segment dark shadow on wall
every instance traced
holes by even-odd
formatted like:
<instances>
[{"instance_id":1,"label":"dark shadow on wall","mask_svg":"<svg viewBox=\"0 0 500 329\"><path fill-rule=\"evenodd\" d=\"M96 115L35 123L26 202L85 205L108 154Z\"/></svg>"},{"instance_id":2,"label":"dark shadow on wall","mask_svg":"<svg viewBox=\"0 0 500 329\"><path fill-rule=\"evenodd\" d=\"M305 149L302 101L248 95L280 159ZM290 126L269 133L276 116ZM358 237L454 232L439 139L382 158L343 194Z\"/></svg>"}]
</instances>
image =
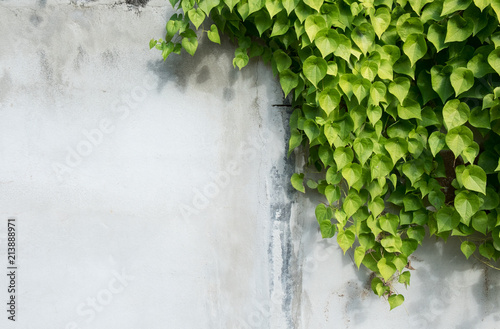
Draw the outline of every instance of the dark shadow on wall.
<instances>
[{"instance_id":1,"label":"dark shadow on wall","mask_svg":"<svg viewBox=\"0 0 500 329\"><path fill-rule=\"evenodd\" d=\"M166 87L168 83L172 83L174 87L184 93L189 85L194 86L199 86L211 84L211 91L226 101L232 101L237 94L234 85L240 79L255 79L255 88L266 83L267 79L260 79L257 75L258 66L259 59L255 58L251 59L248 65L240 71L233 67L232 61L236 47L232 44L228 38L221 35L221 45L210 42L205 35L198 36L199 46L194 56L189 55L183 49L181 55L171 54L164 62L161 56L161 52L155 49L150 50L156 52L158 60L150 60L147 64L147 68L158 77L158 84L157 91L160 92ZM271 97L273 94L270 89L267 96ZM271 70L270 65L267 69Z\"/></svg>"},{"instance_id":2,"label":"dark shadow on wall","mask_svg":"<svg viewBox=\"0 0 500 329\"><path fill-rule=\"evenodd\" d=\"M150 1L148 0L126 0L126 3L130 5L139 6L144 6L142 7L146 6L146 4Z\"/></svg>"},{"instance_id":3,"label":"dark shadow on wall","mask_svg":"<svg viewBox=\"0 0 500 329\"><path fill-rule=\"evenodd\" d=\"M447 243L427 237L412 256L412 265L415 269L412 273L412 277L419 280L422 285L418 287L421 298L412 297L407 304L410 315L415 317L414 321L410 321L410 328L428 328L449 327L450 314L454 314L459 307L464 311L459 315L461 324L454 328L460 329L479 328L483 320L492 315L496 321L500 320L500 312L498 308L498 297L500 293L500 271L493 270L473 258L467 260L460 250L460 240L452 236ZM474 308L468 308L467 305L480 305L478 313ZM474 301L463 298L469 296L473 297ZM411 285L408 290L412 289Z\"/></svg>"}]
</instances>

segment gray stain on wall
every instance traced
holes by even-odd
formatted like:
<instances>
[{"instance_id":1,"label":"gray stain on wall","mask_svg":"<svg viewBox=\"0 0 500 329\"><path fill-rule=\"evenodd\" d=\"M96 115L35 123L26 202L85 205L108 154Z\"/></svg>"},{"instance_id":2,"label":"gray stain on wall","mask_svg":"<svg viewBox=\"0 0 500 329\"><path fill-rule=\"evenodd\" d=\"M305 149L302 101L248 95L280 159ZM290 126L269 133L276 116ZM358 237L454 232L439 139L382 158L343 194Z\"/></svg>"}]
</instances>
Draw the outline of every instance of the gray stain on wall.
<instances>
[{"instance_id":1,"label":"gray stain on wall","mask_svg":"<svg viewBox=\"0 0 500 329\"><path fill-rule=\"evenodd\" d=\"M130 5L139 6L144 6L142 7L146 6L146 4L150 1L148 0L126 0L126 3Z\"/></svg>"},{"instance_id":2,"label":"gray stain on wall","mask_svg":"<svg viewBox=\"0 0 500 329\"><path fill-rule=\"evenodd\" d=\"M274 166L270 172L271 190L269 197L270 199L270 215L272 224L272 228L269 248L270 282L271 297L280 290L282 294L280 303L281 305L281 314L276 317L279 319L279 326L287 328L296 328L297 323L294 323L293 304L295 294L294 281L295 273L294 268L295 264L290 224L292 216L292 201L294 192L289 183L289 177L293 174L295 165L293 159L285 156L281 161L280 167ZM284 137L285 141L284 145L288 145L288 140L290 133L288 126L288 122L290 114L284 111L282 113L283 126L286 130ZM274 272L278 269L274 265L276 261L281 261L281 267L278 274ZM273 235L277 234L276 230L279 230L280 239L276 239ZM275 250L280 250L282 254L276 254ZM275 323L270 323L270 327L277 324ZM278 240L280 245L276 246ZM284 155L288 150L284 150Z\"/></svg>"}]
</instances>

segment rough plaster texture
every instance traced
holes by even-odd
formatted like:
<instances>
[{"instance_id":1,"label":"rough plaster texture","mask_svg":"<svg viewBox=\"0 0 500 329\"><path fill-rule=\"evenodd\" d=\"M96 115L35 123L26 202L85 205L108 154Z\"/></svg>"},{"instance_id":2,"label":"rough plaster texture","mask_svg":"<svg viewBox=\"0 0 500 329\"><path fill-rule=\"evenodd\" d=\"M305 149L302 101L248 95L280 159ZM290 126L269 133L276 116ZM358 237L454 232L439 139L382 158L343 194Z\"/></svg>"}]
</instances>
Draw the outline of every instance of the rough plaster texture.
<instances>
[{"instance_id":1,"label":"rough plaster texture","mask_svg":"<svg viewBox=\"0 0 500 329\"><path fill-rule=\"evenodd\" d=\"M435 243L431 240L412 257L412 285L405 292L406 305L389 313L387 303L369 292L369 272L356 270L350 254L344 256L333 240L321 240L313 212L315 201L293 192L288 182L295 165L292 159L285 159L287 108L272 106L282 103L282 95L267 66L254 61L241 72L231 68L232 45L225 39L221 48L200 37L201 47L194 58L174 56L164 63L147 45L149 38L162 36L167 18L173 13L167 1L151 0L143 8L126 4L145 1L40 0L36 1L0 0L0 241L0 305L7 302L6 251L6 219L15 216L18 227L18 311L16 323L7 320L6 311L1 311L0 328L98 328L298 328L497 328L500 274L473 261L466 262L458 250L458 240Z\"/></svg>"}]
</instances>

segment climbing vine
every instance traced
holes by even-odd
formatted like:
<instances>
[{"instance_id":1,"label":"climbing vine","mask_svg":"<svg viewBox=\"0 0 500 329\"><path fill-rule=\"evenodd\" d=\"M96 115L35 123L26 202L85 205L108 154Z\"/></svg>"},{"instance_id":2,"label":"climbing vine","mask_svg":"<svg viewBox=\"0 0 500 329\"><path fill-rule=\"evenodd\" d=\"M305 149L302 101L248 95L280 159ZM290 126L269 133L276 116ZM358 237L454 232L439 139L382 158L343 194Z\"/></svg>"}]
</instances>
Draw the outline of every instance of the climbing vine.
<instances>
[{"instance_id":1,"label":"climbing vine","mask_svg":"<svg viewBox=\"0 0 500 329\"><path fill-rule=\"evenodd\" d=\"M211 41L220 43L220 31L238 44L232 64L240 69L247 65L251 57L259 57L270 64L294 110L290 119L289 155L298 146L307 152L307 171L292 175L291 183L299 191L316 190L326 197L316 208L315 213L323 238L335 237L343 251L353 248L355 262L359 269L362 264L375 273L370 285L375 293L388 298L391 309L400 305L405 299L393 289L396 282L406 285L410 284L409 257L423 241L426 231L446 241L451 236L459 236L462 241L461 250L467 259L472 255L484 261L497 261L500 257L500 209L499 204L500 172L500 0L241 0L169 0L174 8L181 9L167 22L165 39L151 40L150 47L160 49L165 60L172 53L180 54L182 49L194 56L200 36L194 31L201 28Z\"/></svg>"}]
</instances>

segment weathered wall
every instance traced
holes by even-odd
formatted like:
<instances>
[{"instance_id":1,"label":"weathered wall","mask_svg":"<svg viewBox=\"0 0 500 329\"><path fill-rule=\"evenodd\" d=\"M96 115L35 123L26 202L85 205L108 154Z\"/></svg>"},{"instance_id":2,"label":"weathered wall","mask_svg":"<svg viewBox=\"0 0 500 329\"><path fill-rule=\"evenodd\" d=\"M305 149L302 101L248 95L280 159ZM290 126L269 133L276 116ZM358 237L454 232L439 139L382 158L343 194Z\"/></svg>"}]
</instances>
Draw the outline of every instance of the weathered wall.
<instances>
[{"instance_id":1,"label":"weathered wall","mask_svg":"<svg viewBox=\"0 0 500 329\"><path fill-rule=\"evenodd\" d=\"M1 328L312 328L392 328L399 326L426 328L493 328L500 317L498 310L499 274L472 261L466 262L458 250L458 241L429 243L413 257L412 285L405 291L406 305L389 313L387 303L369 292L369 272L356 270L350 255L344 256L333 240L321 241L314 215L314 201L293 192L288 184L295 160L286 158L287 107L272 106L284 102L269 67L254 61L240 73L231 66L233 48L226 39L220 47L200 37L201 44L196 56L173 56L163 63L158 52L148 50L149 38L163 36L165 22L173 12L167 1L151 0L142 8L114 1L50 0L26 1L0 0L0 8L0 299L3 306L7 302L6 251L6 221L10 216L18 219L17 322L8 321L6 311L1 311Z\"/></svg>"}]
</instances>

